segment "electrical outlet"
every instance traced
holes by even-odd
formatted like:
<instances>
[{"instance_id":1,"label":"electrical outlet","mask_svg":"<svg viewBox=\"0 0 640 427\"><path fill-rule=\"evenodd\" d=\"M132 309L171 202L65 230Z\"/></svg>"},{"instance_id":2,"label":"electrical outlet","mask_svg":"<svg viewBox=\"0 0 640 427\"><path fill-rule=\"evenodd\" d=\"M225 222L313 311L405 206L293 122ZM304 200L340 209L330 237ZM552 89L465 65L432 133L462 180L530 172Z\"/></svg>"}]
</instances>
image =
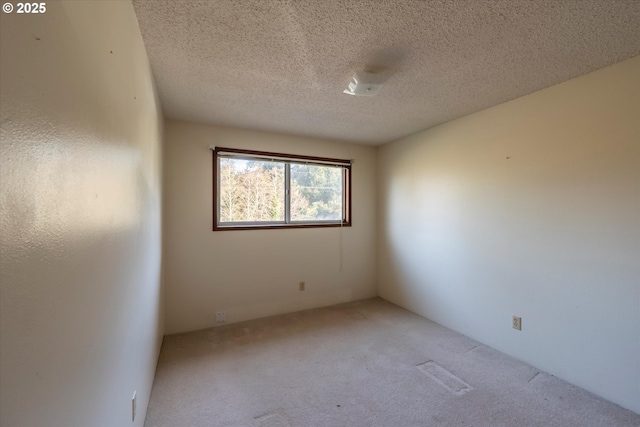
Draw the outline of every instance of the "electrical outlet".
<instances>
[{"instance_id":1,"label":"electrical outlet","mask_svg":"<svg viewBox=\"0 0 640 427\"><path fill-rule=\"evenodd\" d=\"M300 281L299 284L299 291L304 291L305 289L305 281Z\"/></svg>"},{"instance_id":2,"label":"electrical outlet","mask_svg":"<svg viewBox=\"0 0 640 427\"><path fill-rule=\"evenodd\" d=\"M513 329L520 330L522 329L522 321L521 317L515 316L513 316L512 323L512 325Z\"/></svg>"},{"instance_id":3,"label":"electrical outlet","mask_svg":"<svg viewBox=\"0 0 640 427\"><path fill-rule=\"evenodd\" d=\"M132 422L136 421L135 420L136 414L136 391L134 391L133 394L131 402L132 406Z\"/></svg>"},{"instance_id":4,"label":"electrical outlet","mask_svg":"<svg viewBox=\"0 0 640 427\"><path fill-rule=\"evenodd\" d=\"M216 312L216 323L225 323L226 321L226 313L223 311L218 311L220 312Z\"/></svg>"}]
</instances>

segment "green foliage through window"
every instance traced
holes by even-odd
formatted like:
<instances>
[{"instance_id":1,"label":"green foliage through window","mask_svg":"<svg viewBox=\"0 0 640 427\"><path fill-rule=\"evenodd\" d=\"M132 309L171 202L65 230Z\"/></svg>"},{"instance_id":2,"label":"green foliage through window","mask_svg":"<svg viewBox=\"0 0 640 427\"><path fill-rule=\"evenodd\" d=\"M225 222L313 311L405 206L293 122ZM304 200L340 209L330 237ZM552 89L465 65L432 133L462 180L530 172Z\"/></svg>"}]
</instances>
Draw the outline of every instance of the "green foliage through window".
<instances>
[{"instance_id":1,"label":"green foliage through window","mask_svg":"<svg viewBox=\"0 0 640 427\"><path fill-rule=\"evenodd\" d=\"M273 222L285 220L284 163L275 164L268 162L220 158L220 191L219 195L220 205L220 222L251 222L268 221Z\"/></svg>"},{"instance_id":2,"label":"green foliage through window","mask_svg":"<svg viewBox=\"0 0 640 427\"><path fill-rule=\"evenodd\" d=\"M215 149L214 154L214 164L216 172L214 176L215 194L214 229L296 226L350 225L349 193L350 189L350 162L343 160L298 157L280 154L228 149Z\"/></svg>"}]
</instances>

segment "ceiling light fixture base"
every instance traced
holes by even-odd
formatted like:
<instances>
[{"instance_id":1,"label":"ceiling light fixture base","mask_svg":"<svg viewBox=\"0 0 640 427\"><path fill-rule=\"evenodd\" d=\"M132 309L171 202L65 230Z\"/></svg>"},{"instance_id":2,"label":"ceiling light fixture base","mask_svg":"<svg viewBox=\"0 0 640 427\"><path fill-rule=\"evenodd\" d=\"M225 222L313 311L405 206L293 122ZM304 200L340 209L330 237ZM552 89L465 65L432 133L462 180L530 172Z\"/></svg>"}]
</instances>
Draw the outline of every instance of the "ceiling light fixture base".
<instances>
[{"instance_id":1,"label":"ceiling light fixture base","mask_svg":"<svg viewBox=\"0 0 640 427\"><path fill-rule=\"evenodd\" d=\"M362 71L358 71L352 78L352 82L349 83L348 88L343 91L343 93L354 96L376 96L389 76L383 73L374 73Z\"/></svg>"}]
</instances>

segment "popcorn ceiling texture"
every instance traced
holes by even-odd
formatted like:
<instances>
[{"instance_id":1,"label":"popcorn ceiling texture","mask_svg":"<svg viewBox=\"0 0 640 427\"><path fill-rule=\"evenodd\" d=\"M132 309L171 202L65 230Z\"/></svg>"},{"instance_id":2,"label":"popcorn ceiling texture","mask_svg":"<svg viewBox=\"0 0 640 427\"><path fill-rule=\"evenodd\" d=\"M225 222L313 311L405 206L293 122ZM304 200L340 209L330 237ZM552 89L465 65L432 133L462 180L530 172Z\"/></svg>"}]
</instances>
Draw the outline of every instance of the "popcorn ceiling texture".
<instances>
[{"instance_id":1,"label":"popcorn ceiling texture","mask_svg":"<svg viewBox=\"0 0 640 427\"><path fill-rule=\"evenodd\" d=\"M280 132L378 145L558 83L640 54L640 1L628 0L523 0L489 1L328 0L322 1L253 0L133 1L166 116L171 118L236 127ZM355 97L342 94L355 70L371 68L394 73L376 97Z\"/></svg>"}]
</instances>

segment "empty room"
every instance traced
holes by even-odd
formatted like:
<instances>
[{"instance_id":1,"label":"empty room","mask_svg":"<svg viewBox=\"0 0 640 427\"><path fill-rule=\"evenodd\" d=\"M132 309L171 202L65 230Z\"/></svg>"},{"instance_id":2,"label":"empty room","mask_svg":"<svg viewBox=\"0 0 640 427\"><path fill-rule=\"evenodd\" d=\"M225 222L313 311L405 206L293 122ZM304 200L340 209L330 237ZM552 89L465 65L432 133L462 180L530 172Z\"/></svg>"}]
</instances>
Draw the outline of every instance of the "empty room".
<instances>
[{"instance_id":1,"label":"empty room","mask_svg":"<svg viewBox=\"0 0 640 427\"><path fill-rule=\"evenodd\" d=\"M636 0L68 0L26 3L3 1L0 31L0 427L282 427L309 426L640 427L640 2Z\"/></svg>"}]
</instances>

